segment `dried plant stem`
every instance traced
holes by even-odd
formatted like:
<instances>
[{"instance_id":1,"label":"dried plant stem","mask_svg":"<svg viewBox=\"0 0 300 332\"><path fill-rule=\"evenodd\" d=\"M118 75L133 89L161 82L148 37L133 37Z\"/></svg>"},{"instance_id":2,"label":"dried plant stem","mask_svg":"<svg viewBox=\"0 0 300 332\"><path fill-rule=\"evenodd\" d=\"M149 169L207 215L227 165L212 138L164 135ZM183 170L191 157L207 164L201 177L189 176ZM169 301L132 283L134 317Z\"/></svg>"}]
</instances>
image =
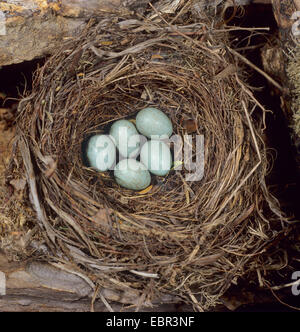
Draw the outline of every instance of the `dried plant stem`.
<instances>
[{"instance_id":1,"label":"dried plant stem","mask_svg":"<svg viewBox=\"0 0 300 332\"><path fill-rule=\"evenodd\" d=\"M256 71L263 76L273 85L277 88L284 93L285 93L289 92L284 88L269 75L246 58L231 48L227 46L226 48L234 55L236 56L245 63Z\"/></svg>"}]
</instances>

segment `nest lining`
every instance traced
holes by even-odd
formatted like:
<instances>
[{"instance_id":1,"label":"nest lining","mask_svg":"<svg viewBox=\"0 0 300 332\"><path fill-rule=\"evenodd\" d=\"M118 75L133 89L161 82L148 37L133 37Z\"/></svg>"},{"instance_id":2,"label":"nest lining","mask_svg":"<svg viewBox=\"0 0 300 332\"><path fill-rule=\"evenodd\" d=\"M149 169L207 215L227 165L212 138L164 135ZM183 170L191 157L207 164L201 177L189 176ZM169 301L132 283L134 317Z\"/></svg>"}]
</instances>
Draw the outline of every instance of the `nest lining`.
<instances>
[{"instance_id":1,"label":"nest lining","mask_svg":"<svg viewBox=\"0 0 300 332\"><path fill-rule=\"evenodd\" d=\"M19 106L18 131L18 145L22 160L19 166L15 165L14 174L26 172L31 198L42 234L52 251L50 261L58 261L72 268L105 289L118 289L130 295L122 302L137 305L137 299L143 299L142 304L149 303L163 294L174 295L205 310L216 303L232 281L246 272L254 258L262 252L265 245L274 235L272 228L278 221L280 213L276 201L267 191L264 180L268 167L264 145L261 137L262 123L253 119L256 102L245 82L244 66L226 50L227 36L225 31L209 30L208 25L196 23L190 16L188 28L185 14L184 25L181 17L177 17L175 31L163 22L152 24L144 22L146 29L120 28L121 19L90 24L80 38L67 43L36 73L32 94L22 100ZM185 182L186 170L178 171L172 170L167 177L153 177L151 191L139 193L119 187L109 172L99 173L85 166L82 159L82 145L88 136L97 133L104 133L113 121L134 116L141 109L150 105L164 111L173 123L174 133L182 136L187 133L194 135L204 135L205 145L204 149L205 163L204 176L201 181ZM192 129L186 126L187 121L192 121Z\"/></svg>"}]
</instances>

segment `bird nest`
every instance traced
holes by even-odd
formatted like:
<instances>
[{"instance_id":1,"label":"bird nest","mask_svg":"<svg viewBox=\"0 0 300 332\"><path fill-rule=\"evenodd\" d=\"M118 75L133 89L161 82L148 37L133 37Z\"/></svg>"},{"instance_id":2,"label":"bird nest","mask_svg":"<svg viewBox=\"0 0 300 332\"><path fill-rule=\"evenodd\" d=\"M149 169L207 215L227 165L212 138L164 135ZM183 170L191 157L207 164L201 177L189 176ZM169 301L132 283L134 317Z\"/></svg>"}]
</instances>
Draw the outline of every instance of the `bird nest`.
<instances>
[{"instance_id":1,"label":"bird nest","mask_svg":"<svg viewBox=\"0 0 300 332\"><path fill-rule=\"evenodd\" d=\"M190 13L173 16L172 26L163 18L151 21L141 21L124 18L105 19L90 23L79 37L65 42L55 55L51 56L35 75L32 93L21 101L19 107L17 144L19 157L14 159L13 177L20 178L26 173L28 189L28 198L35 210L41 236L49 249L43 253L44 259L60 265L85 279L109 307L109 300L139 306L150 305L158 300L164 301L171 300L191 303L199 310L205 310L216 304L232 282L255 266L254 261L273 237L273 229L278 223L280 213L276 202L266 189L265 178L268 169L265 147L261 136L264 123L263 114L249 87L243 64L231 51L226 30L212 29L213 23L201 22ZM115 181L111 172L97 172L86 165L82 156L82 150L88 137L97 133L107 133L113 121L124 118L133 119L138 111L149 106L158 108L168 115L172 122L175 134L192 148L194 161L202 155L203 175L190 179L191 171L178 162L165 177L152 176L151 186L142 191L133 191L120 187ZM120 296L110 297L109 290L119 292Z\"/></svg>"}]
</instances>

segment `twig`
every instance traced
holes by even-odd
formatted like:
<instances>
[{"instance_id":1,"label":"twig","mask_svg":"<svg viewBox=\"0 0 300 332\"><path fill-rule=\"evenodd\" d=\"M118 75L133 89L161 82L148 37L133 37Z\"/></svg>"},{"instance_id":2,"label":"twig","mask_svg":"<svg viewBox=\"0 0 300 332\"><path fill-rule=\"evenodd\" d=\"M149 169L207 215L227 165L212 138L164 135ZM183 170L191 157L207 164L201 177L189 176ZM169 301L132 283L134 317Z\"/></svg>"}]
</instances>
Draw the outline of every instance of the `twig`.
<instances>
[{"instance_id":1,"label":"twig","mask_svg":"<svg viewBox=\"0 0 300 332\"><path fill-rule=\"evenodd\" d=\"M191 290L187 287L185 287L185 288L193 303L199 312L204 312L203 308L201 306L194 295L192 294Z\"/></svg>"},{"instance_id":2,"label":"twig","mask_svg":"<svg viewBox=\"0 0 300 332\"><path fill-rule=\"evenodd\" d=\"M143 50L144 49L163 41L166 38L161 37L160 38L156 38L150 39L140 43L120 52L114 52L104 51L96 48L95 46L91 45L90 48L94 53L96 55L101 58L105 56L112 58L115 58L127 55L128 54L132 54L137 53Z\"/></svg>"},{"instance_id":3,"label":"twig","mask_svg":"<svg viewBox=\"0 0 300 332\"><path fill-rule=\"evenodd\" d=\"M239 53L227 46L226 48L233 54L239 58L241 60L259 73L263 76L272 84L285 94L289 93L288 92L288 89L284 88L269 75L262 70Z\"/></svg>"},{"instance_id":4,"label":"twig","mask_svg":"<svg viewBox=\"0 0 300 332\"><path fill-rule=\"evenodd\" d=\"M151 278L159 278L158 274L156 273L151 273L139 271L133 270L128 270L132 273L140 276Z\"/></svg>"},{"instance_id":5,"label":"twig","mask_svg":"<svg viewBox=\"0 0 300 332\"><path fill-rule=\"evenodd\" d=\"M25 167L26 171L26 175L30 190L32 199L32 203L37 214L37 218L39 225L41 229L45 229L49 236L52 242L55 243L55 232L51 228L49 224L46 219L45 212L41 206L39 198L37 189L35 176L32 163L30 157L30 150L23 137L22 136L19 140L20 149Z\"/></svg>"},{"instance_id":6,"label":"twig","mask_svg":"<svg viewBox=\"0 0 300 332\"><path fill-rule=\"evenodd\" d=\"M288 287L297 286L295 285L300 285L300 279L299 279L295 281L290 283L278 286L277 286L269 287L274 290L278 290Z\"/></svg>"},{"instance_id":7,"label":"twig","mask_svg":"<svg viewBox=\"0 0 300 332\"><path fill-rule=\"evenodd\" d=\"M97 285L94 292L91 302L91 307L90 311L93 312L94 312L94 305L95 301L97 298L100 288L100 287L101 286Z\"/></svg>"},{"instance_id":8,"label":"twig","mask_svg":"<svg viewBox=\"0 0 300 332\"><path fill-rule=\"evenodd\" d=\"M243 31L241 30L250 31L260 31L258 30L266 31L270 31L270 28L268 27L257 27L253 28L245 27L239 27L229 26L227 24L225 29L218 29L217 32L221 32L236 31Z\"/></svg>"},{"instance_id":9,"label":"twig","mask_svg":"<svg viewBox=\"0 0 300 332\"><path fill-rule=\"evenodd\" d=\"M102 293L100 293L99 296L103 303L105 305L109 312L114 312L114 311L110 305L107 301L105 297L104 297Z\"/></svg>"},{"instance_id":10,"label":"twig","mask_svg":"<svg viewBox=\"0 0 300 332\"><path fill-rule=\"evenodd\" d=\"M299 307L295 307L290 305L287 303L283 301L278 297L274 291L268 284L269 283L265 283L265 284L269 290L270 290L272 294L278 301L278 302L287 307L294 310L300 311L300 308Z\"/></svg>"},{"instance_id":11,"label":"twig","mask_svg":"<svg viewBox=\"0 0 300 332\"><path fill-rule=\"evenodd\" d=\"M161 19L169 26L172 31L185 38L186 39L187 39L202 49L212 54L213 54L214 57L219 57L217 58L221 61L223 60L212 50L206 47L205 47L200 43L194 39L188 36L184 33L180 31L173 26L167 21L166 21L156 8L150 3L149 4Z\"/></svg>"}]
</instances>

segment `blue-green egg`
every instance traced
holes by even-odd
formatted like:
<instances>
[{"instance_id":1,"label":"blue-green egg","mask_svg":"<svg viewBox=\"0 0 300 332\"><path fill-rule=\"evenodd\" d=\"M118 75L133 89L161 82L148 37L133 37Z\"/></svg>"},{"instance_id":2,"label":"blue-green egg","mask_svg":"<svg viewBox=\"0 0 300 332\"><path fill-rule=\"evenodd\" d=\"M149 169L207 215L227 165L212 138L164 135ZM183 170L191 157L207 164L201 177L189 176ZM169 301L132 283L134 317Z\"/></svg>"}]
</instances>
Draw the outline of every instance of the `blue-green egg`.
<instances>
[{"instance_id":1,"label":"blue-green egg","mask_svg":"<svg viewBox=\"0 0 300 332\"><path fill-rule=\"evenodd\" d=\"M121 186L128 189L135 190L142 190L149 186L151 182L151 177L149 172L145 166L140 162L133 159L122 159L116 166L114 170L114 176L117 183Z\"/></svg>"},{"instance_id":2,"label":"blue-green egg","mask_svg":"<svg viewBox=\"0 0 300 332\"><path fill-rule=\"evenodd\" d=\"M157 109L152 107L148 107L139 111L136 117L136 126L139 132L149 138L152 136L167 136L168 138L172 135L173 129L172 123L166 114L161 111Z\"/></svg>"},{"instance_id":3,"label":"blue-green egg","mask_svg":"<svg viewBox=\"0 0 300 332\"><path fill-rule=\"evenodd\" d=\"M140 137L138 132L136 129L135 125L131 122L127 120L118 120L112 124L109 134L112 136L118 149L120 153L123 157L129 157L133 158L138 154L140 145Z\"/></svg>"},{"instance_id":4,"label":"blue-green egg","mask_svg":"<svg viewBox=\"0 0 300 332\"><path fill-rule=\"evenodd\" d=\"M150 172L156 175L161 176L165 175L170 171L172 163L172 157L171 152L169 146L165 143L161 141L157 140L153 140L146 142L143 146L141 150L140 157L141 162L147 167Z\"/></svg>"},{"instance_id":5,"label":"blue-green egg","mask_svg":"<svg viewBox=\"0 0 300 332\"><path fill-rule=\"evenodd\" d=\"M90 166L94 168L99 171L105 171L109 169L114 165L116 158L116 148L114 143L108 135L94 135L89 139L87 147L87 153L86 151L87 156Z\"/></svg>"}]
</instances>

